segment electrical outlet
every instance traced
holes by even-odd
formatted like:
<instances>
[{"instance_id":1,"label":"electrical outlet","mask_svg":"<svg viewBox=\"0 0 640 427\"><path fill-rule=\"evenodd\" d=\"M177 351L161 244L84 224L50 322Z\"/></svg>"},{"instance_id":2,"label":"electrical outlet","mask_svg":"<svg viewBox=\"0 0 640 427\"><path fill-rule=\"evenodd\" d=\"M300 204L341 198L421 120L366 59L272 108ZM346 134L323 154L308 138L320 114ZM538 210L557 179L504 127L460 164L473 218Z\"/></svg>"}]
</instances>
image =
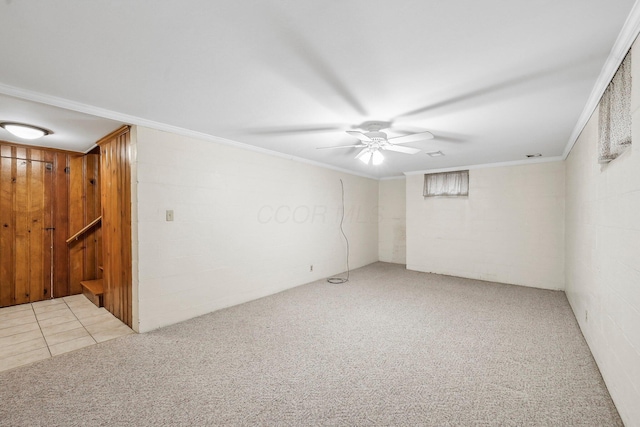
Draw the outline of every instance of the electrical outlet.
<instances>
[{"instance_id":1,"label":"electrical outlet","mask_svg":"<svg viewBox=\"0 0 640 427\"><path fill-rule=\"evenodd\" d=\"M310 265L310 272L313 272L313 265Z\"/></svg>"},{"instance_id":2,"label":"electrical outlet","mask_svg":"<svg viewBox=\"0 0 640 427\"><path fill-rule=\"evenodd\" d=\"M588 322L588 310L585 310L585 322Z\"/></svg>"},{"instance_id":3,"label":"electrical outlet","mask_svg":"<svg viewBox=\"0 0 640 427\"><path fill-rule=\"evenodd\" d=\"M166 221L174 221L174 211L172 210L166 210Z\"/></svg>"}]
</instances>

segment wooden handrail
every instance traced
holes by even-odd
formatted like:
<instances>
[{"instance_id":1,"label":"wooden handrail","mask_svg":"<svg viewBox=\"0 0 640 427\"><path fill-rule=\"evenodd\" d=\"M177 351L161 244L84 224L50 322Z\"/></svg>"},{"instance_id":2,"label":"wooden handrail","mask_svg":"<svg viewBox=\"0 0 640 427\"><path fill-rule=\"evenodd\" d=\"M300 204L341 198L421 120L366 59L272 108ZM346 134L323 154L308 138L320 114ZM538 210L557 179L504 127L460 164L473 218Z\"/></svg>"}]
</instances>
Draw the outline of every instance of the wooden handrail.
<instances>
[{"instance_id":1,"label":"wooden handrail","mask_svg":"<svg viewBox=\"0 0 640 427\"><path fill-rule=\"evenodd\" d=\"M100 222L101 222L102 216L99 216L99 217L89 223L89 224L82 228L82 229L66 240L66 243L69 243L74 240L77 240L78 237L83 234L95 225Z\"/></svg>"}]
</instances>

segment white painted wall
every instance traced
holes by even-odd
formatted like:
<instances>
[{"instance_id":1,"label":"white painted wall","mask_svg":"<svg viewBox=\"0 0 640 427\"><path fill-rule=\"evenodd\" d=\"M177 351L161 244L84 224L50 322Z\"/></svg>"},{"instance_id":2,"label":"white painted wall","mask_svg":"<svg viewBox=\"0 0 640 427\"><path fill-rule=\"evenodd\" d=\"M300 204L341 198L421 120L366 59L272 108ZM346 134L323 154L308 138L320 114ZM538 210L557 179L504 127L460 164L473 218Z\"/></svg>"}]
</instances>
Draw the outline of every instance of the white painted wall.
<instances>
[{"instance_id":1,"label":"white painted wall","mask_svg":"<svg viewBox=\"0 0 640 427\"><path fill-rule=\"evenodd\" d=\"M340 178L344 180L346 205L345 230L351 242L350 264L352 269L378 261L378 181L242 149L141 127L136 128L137 211L139 328L142 332L181 321L222 308L254 299L345 271L345 245L339 229L341 206ZM164 221L167 208L176 214L173 222Z\"/></svg>"},{"instance_id":2,"label":"white painted wall","mask_svg":"<svg viewBox=\"0 0 640 427\"><path fill-rule=\"evenodd\" d=\"M551 162L527 165L478 169L470 169L470 193L468 198L423 198L424 175L408 175L406 185L407 251L407 269L549 289L564 289L564 162Z\"/></svg>"},{"instance_id":3,"label":"white painted wall","mask_svg":"<svg viewBox=\"0 0 640 427\"><path fill-rule=\"evenodd\" d=\"M406 191L405 187L406 181L403 177L402 179L382 180L379 183L379 212L378 245L379 261L402 264L406 264Z\"/></svg>"},{"instance_id":4,"label":"white painted wall","mask_svg":"<svg viewBox=\"0 0 640 427\"><path fill-rule=\"evenodd\" d=\"M606 165L597 164L598 110L594 113L566 160L566 293L582 330L625 425L640 426L640 108L640 60L640 43L635 43L633 50L632 76L634 81L632 98L633 146L618 158Z\"/></svg>"}]
</instances>

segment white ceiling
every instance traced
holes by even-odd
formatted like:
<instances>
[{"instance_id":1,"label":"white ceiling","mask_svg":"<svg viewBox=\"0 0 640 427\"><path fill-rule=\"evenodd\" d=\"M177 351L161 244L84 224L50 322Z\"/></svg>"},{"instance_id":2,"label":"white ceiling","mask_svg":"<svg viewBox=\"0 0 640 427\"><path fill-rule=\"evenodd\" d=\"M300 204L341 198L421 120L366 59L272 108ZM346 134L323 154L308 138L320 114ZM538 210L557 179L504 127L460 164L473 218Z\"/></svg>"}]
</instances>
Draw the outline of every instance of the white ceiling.
<instances>
[{"instance_id":1,"label":"white ceiling","mask_svg":"<svg viewBox=\"0 0 640 427\"><path fill-rule=\"evenodd\" d=\"M182 128L377 177L397 176L410 171L523 160L528 153L542 153L545 158L561 156L617 37L635 1L631 0L394 0L186 1L122 0L98 1L70 0L53 2L4 0L0 5L0 92L13 96L0 96L0 121L24 121L54 130L41 144L78 151L88 150L95 141L124 122ZM358 149L315 150L319 147L357 143L343 131L370 120L391 121L390 136L428 130L436 136L433 140L406 144L423 150L414 156L385 151L385 163L369 167L354 159ZM59 109L60 105L108 118L104 119ZM428 157L425 151L444 151L445 157ZM59 106L44 106L33 100Z\"/></svg>"}]
</instances>

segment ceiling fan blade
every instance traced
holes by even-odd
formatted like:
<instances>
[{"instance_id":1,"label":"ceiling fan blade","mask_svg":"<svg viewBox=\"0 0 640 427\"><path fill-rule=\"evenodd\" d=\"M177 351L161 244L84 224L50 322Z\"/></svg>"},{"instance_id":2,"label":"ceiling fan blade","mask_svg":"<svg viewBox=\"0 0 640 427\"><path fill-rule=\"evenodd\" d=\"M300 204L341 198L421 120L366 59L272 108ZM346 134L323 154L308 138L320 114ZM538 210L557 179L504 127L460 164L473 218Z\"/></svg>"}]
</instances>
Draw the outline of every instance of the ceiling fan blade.
<instances>
[{"instance_id":1,"label":"ceiling fan blade","mask_svg":"<svg viewBox=\"0 0 640 427\"><path fill-rule=\"evenodd\" d=\"M366 147L366 145L364 144L358 144L356 145L337 146L321 147L320 147L315 148L321 150L324 149L338 149L345 148L362 147Z\"/></svg>"},{"instance_id":2,"label":"ceiling fan blade","mask_svg":"<svg viewBox=\"0 0 640 427\"><path fill-rule=\"evenodd\" d=\"M357 131L347 131L345 132L361 140L362 141L371 142L372 140L367 136L361 132Z\"/></svg>"},{"instance_id":3,"label":"ceiling fan blade","mask_svg":"<svg viewBox=\"0 0 640 427\"><path fill-rule=\"evenodd\" d=\"M291 52L295 53L307 70L313 72L316 78L299 79L310 73L294 72L290 74L302 85L298 87L313 89L318 87L313 85L319 80L336 93L344 102L360 115L365 117L369 114L354 94L347 81L343 78L341 69L335 66L334 58L327 55L316 47L316 40L308 37L305 32L301 32L283 15L279 17L274 13L269 15L269 19L274 25L274 35L279 38L279 42ZM317 92L310 91L310 94L317 98ZM280 63L274 61L274 65L281 67Z\"/></svg>"},{"instance_id":4,"label":"ceiling fan blade","mask_svg":"<svg viewBox=\"0 0 640 427\"><path fill-rule=\"evenodd\" d=\"M434 135L430 132L426 131L428 132L424 132L397 137L388 139L388 142L392 144L401 144L419 141L424 140L433 139Z\"/></svg>"},{"instance_id":5,"label":"ceiling fan blade","mask_svg":"<svg viewBox=\"0 0 640 427\"><path fill-rule=\"evenodd\" d=\"M407 154L415 154L421 151L420 149L408 147L404 147L392 145L388 145L380 147L384 150L393 151L394 151Z\"/></svg>"}]
</instances>

